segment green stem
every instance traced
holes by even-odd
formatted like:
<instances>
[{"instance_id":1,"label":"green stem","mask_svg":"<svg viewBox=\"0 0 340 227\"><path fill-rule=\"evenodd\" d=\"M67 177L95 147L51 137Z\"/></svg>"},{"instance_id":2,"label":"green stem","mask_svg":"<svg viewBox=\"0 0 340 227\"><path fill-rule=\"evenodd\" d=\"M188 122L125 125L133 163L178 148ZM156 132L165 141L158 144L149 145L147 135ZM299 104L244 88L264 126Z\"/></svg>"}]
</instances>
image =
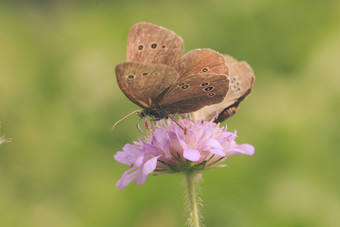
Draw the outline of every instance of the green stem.
<instances>
[{"instance_id":1,"label":"green stem","mask_svg":"<svg viewBox=\"0 0 340 227\"><path fill-rule=\"evenodd\" d=\"M200 226L199 219L199 213L198 209L196 192L195 187L195 180L196 172L192 172L190 171L186 173L186 179L187 183L188 203L190 214L190 222L192 227L198 227Z\"/></svg>"}]
</instances>

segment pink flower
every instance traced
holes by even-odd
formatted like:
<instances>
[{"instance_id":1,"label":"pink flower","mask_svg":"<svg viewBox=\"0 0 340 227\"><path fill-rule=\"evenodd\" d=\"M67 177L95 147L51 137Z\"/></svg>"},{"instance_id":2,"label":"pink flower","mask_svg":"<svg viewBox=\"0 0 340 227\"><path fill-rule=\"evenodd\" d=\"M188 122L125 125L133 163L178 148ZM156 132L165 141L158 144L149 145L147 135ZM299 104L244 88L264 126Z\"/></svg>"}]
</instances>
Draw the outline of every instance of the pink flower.
<instances>
[{"instance_id":1,"label":"pink flower","mask_svg":"<svg viewBox=\"0 0 340 227\"><path fill-rule=\"evenodd\" d=\"M122 176L116 185L119 189L123 189L135 179L137 184L144 184L149 173L168 173L192 171L198 171L214 167L221 167L220 163L232 155L239 154L251 155L254 154L254 146L247 144L238 144L235 142L236 132L227 132L227 127L222 127L212 121L193 120L186 117L182 118L177 119L180 127L171 119L158 121L153 127L147 120L146 122L147 134L143 140L140 137L138 142L134 142L134 145L128 144L123 147L123 151L119 151L113 156L117 161L124 164L130 165L130 167Z\"/></svg>"}]
</instances>

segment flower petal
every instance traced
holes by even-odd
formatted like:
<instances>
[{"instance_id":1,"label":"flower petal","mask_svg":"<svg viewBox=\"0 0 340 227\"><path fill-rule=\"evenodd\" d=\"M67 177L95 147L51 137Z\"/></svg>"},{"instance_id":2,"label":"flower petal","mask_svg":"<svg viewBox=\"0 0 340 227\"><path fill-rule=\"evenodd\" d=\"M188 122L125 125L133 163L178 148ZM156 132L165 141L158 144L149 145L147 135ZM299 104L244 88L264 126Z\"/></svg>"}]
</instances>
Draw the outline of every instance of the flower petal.
<instances>
[{"instance_id":1,"label":"flower petal","mask_svg":"<svg viewBox=\"0 0 340 227\"><path fill-rule=\"evenodd\" d=\"M156 128L154 132L154 138L158 143L158 144L162 146L163 145L168 141L168 137L165 131L159 128Z\"/></svg>"},{"instance_id":2,"label":"flower petal","mask_svg":"<svg viewBox=\"0 0 340 227\"><path fill-rule=\"evenodd\" d=\"M131 165L132 164L137 165L139 164L140 166L140 163L135 163L138 158L140 160L144 153L142 149L130 144L126 144L123 148L123 151L119 151L114 155L114 159L123 164Z\"/></svg>"},{"instance_id":3,"label":"flower petal","mask_svg":"<svg viewBox=\"0 0 340 227\"><path fill-rule=\"evenodd\" d=\"M194 149L184 149L183 153L183 157L188 160L191 161L198 161L200 157L201 156L199 151Z\"/></svg>"},{"instance_id":4,"label":"flower petal","mask_svg":"<svg viewBox=\"0 0 340 227\"><path fill-rule=\"evenodd\" d=\"M133 167L138 167L142 165L144 158L144 153L141 153L135 160L133 163Z\"/></svg>"},{"instance_id":5,"label":"flower petal","mask_svg":"<svg viewBox=\"0 0 340 227\"><path fill-rule=\"evenodd\" d=\"M145 183L147 178L147 175L141 174L140 174L136 176L136 183L137 185L141 185Z\"/></svg>"},{"instance_id":6,"label":"flower petal","mask_svg":"<svg viewBox=\"0 0 340 227\"><path fill-rule=\"evenodd\" d=\"M130 156L128 156L125 152L121 151L119 151L113 156L115 160L123 164L130 165L131 165L131 161Z\"/></svg>"},{"instance_id":7,"label":"flower petal","mask_svg":"<svg viewBox=\"0 0 340 227\"><path fill-rule=\"evenodd\" d=\"M223 150L223 146L215 139L211 138L212 139L208 139L204 144L204 148L208 148L209 147L221 150Z\"/></svg>"},{"instance_id":8,"label":"flower petal","mask_svg":"<svg viewBox=\"0 0 340 227\"><path fill-rule=\"evenodd\" d=\"M255 150L254 146L253 146L249 144L239 144L232 148L231 152L230 150L230 155L240 154L249 155L253 155Z\"/></svg>"},{"instance_id":9,"label":"flower petal","mask_svg":"<svg viewBox=\"0 0 340 227\"><path fill-rule=\"evenodd\" d=\"M163 153L163 151L159 148L151 144L144 142L143 143L143 149L148 152L154 156L162 155Z\"/></svg>"},{"instance_id":10,"label":"flower petal","mask_svg":"<svg viewBox=\"0 0 340 227\"><path fill-rule=\"evenodd\" d=\"M185 142L180 139L177 133L173 132L168 132L169 136L169 140L171 141L170 146L170 151L172 156L176 156L178 154L182 155L183 151L183 149L187 148Z\"/></svg>"},{"instance_id":11,"label":"flower petal","mask_svg":"<svg viewBox=\"0 0 340 227\"><path fill-rule=\"evenodd\" d=\"M155 170L157 163L157 161L160 156L158 156L153 158L152 158L144 163L143 167L142 168L142 173L145 175L147 175L151 173Z\"/></svg>"},{"instance_id":12,"label":"flower petal","mask_svg":"<svg viewBox=\"0 0 340 227\"><path fill-rule=\"evenodd\" d=\"M156 145L162 149L163 153L168 153L170 148L170 144L169 140L168 135L163 129L157 128L156 128L154 132L154 136L152 140L153 144Z\"/></svg>"},{"instance_id":13,"label":"flower petal","mask_svg":"<svg viewBox=\"0 0 340 227\"><path fill-rule=\"evenodd\" d=\"M223 149L217 149L213 148L208 150L210 151L210 152L214 154L219 155L223 157L227 155L226 154Z\"/></svg>"},{"instance_id":14,"label":"flower petal","mask_svg":"<svg viewBox=\"0 0 340 227\"><path fill-rule=\"evenodd\" d=\"M138 156L142 151L142 149L135 146L136 145L126 144L123 148L123 152L125 152L130 155L133 156Z\"/></svg>"},{"instance_id":15,"label":"flower petal","mask_svg":"<svg viewBox=\"0 0 340 227\"><path fill-rule=\"evenodd\" d=\"M137 170L131 173L129 173L137 168L131 168L127 170L118 181L116 184L116 185L119 189L123 189L133 181L133 180L142 172Z\"/></svg>"}]
</instances>

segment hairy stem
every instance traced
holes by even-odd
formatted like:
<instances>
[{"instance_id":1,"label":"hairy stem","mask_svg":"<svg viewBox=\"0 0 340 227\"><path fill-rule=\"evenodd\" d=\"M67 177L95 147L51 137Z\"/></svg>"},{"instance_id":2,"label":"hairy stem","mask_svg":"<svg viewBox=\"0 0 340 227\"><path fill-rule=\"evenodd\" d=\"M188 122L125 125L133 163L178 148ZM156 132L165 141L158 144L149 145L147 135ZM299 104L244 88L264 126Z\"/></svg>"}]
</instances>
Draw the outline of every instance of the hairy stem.
<instances>
[{"instance_id":1,"label":"hairy stem","mask_svg":"<svg viewBox=\"0 0 340 227\"><path fill-rule=\"evenodd\" d=\"M191 171L186 173L187 191L187 195L188 203L190 214L190 222L192 227L199 227L200 225L199 220L200 222L198 207L197 200L195 180L196 172L191 172Z\"/></svg>"}]
</instances>

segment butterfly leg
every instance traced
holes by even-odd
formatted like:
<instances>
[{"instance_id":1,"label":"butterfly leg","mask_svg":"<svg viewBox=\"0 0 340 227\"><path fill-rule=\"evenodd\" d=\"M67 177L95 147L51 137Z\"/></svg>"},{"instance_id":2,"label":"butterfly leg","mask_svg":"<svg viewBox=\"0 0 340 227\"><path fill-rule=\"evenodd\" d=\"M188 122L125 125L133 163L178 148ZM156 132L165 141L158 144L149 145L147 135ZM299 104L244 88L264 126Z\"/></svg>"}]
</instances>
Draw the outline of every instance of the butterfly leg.
<instances>
[{"instance_id":1,"label":"butterfly leg","mask_svg":"<svg viewBox=\"0 0 340 227\"><path fill-rule=\"evenodd\" d=\"M143 119L145 119L141 117L137 123L136 128L137 126L138 131L143 135L146 136L143 132L140 127L140 121ZM147 130L148 130L148 129L147 128Z\"/></svg>"},{"instance_id":2,"label":"butterfly leg","mask_svg":"<svg viewBox=\"0 0 340 227\"><path fill-rule=\"evenodd\" d=\"M185 126L184 128L175 120L176 114L174 114L171 118L172 121L177 125L184 131L184 135L188 134L187 133L187 129Z\"/></svg>"}]
</instances>

